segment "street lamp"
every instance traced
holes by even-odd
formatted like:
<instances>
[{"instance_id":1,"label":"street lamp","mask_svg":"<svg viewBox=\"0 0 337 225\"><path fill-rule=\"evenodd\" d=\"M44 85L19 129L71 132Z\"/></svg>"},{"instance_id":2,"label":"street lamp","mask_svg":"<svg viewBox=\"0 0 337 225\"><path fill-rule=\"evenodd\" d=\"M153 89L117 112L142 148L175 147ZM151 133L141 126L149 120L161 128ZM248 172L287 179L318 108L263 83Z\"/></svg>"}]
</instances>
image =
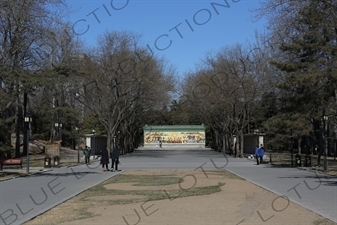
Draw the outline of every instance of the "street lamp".
<instances>
[{"instance_id":1,"label":"street lamp","mask_svg":"<svg viewBox=\"0 0 337 225\"><path fill-rule=\"evenodd\" d=\"M32 118L28 116L25 116L24 119L25 124L27 129L26 130L27 134L26 132L26 137L27 151L26 168L26 172L29 173L29 138L30 140L29 135L29 125L32 120Z\"/></svg>"},{"instance_id":2,"label":"street lamp","mask_svg":"<svg viewBox=\"0 0 337 225\"><path fill-rule=\"evenodd\" d=\"M329 120L328 116L324 115L323 114L324 128L324 169L326 172L327 168L327 160L328 144L328 140L327 135L328 137L327 129L328 131L328 118Z\"/></svg>"},{"instance_id":3,"label":"street lamp","mask_svg":"<svg viewBox=\"0 0 337 225\"><path fill-rule=\"evenodd\" d=\"M57 129L57 136L58 140L61 140L60 129L62 129L62 123L60 123L56 122L55 125L55 126Z\"/></svg>"},{"instance_id":4,"label":"street lamp","mask_svg":"<svg viewBox=\"0 0 337 225\"><path fill-rule=\"evenodd\" d=\"M78 153L77 158L78 158L77 162L80 163L80 159L79 144L80 144L79 141L80 143L79 138L79 129L80 128L76 127L75 128L77 134L78 140L77 147Z\"/></svg>"},{"instance_id":5,"label":"street lamp","mask_svg":"<svg viewBox=\"0 0 337 225\"><path fill-rule=\"evenodd\" d=\"M59 138L58 137L58 131L59 123L57 122L53 125L55 125L56 131L55 139Z\"/></svg>"},{"instance_id":6,"label":"street lamp","mask_svg":"<svg viewBox=\"0 0 337 225\"><path fill-rule=\"evenodd\" d=\"M59 140L62 141L62 123L60 123L59 126L60 130L59 133Z\"/></svg>"}]
</instances>

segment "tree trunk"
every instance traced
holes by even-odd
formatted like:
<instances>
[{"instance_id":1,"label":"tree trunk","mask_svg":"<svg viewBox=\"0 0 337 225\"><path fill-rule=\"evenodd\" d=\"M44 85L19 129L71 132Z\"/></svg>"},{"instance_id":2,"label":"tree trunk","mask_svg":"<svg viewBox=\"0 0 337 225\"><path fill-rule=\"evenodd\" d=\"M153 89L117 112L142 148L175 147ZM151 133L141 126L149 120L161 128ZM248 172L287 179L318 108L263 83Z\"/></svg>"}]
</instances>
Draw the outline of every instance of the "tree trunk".
<instances>
[{"instance_id":1,"label":"tree trunk","mask_svg":"<svg viewBox=\"0 0 337 225\"><path fill-rule=\"evenodd\" d=\"M243 150L244 147L244 142L243 135L244 137L243 132L242 130L240 133L240 153L239 157L243 158L244 154L243 155L244 149Z\"/></svg>"},{"instance_id":2,"label":"tree trunk","mask_svg":"<svg viewBox=\"0 0 337 225\"><path fill-rule=\"evenodd\" d=\"M321 165L320 162L324 147L323 141L324 141L323 133L321 133L319 137L319 142L317 156L318 154L317 161L317 165Z\"/></svg>"},{"instance_id":3,"label":"tree trunk","mask_svg":"<svg viewBox=\"0 0 337 225\"><path fill-rule=\"evenodd\" d=\"M109 151L110 154L113 149L112 148L112 142L113 142L111 137L114 135L110 132L108 132L107 135L107 141L106 146L107 144L107 148Z\"/></svg>"},{"instance_id":4,"label":"tree trunk","mask_svg":"<svg viewBox=\"0 0 337 225\"><path fill-rule=\"evenodd\" d=\"M20 144L21 146L20 135L20 105L19 107L20 103L19 95L18 93L17 99L16 116L15 122L16 128L15 130L16 134L16 138L15 153L15 157L18 158L20 157Z\"/></svg>"},{"instance_id":5,"label":"tree trunk","mask_svg":"<svg viewBox=\"0 0 337 225\"><path fill-rule=\"evenodd\" d=\"M25 119L23 120L24 124L23 139L23 155L27 155L29 143L27 132L28 128L28 124L25 120ZM27 103L28 99L27 92L24 93L23 108L24 106L23 113L23 114L24 119L27 115L28 117L27 110Z\"/></svg>"},{"instance_id":6,"label":"tree trunk","mask_svg":"<svg viewBox=\"0 0 337 225\"><path fill-rule=\"evenodd\" d=\"M219 139L218 132L219 131L215 130L215 143L216 149L214 150L218 151L218 145Z\"/></svg>"},{"instance_id":7,"label":"tree trunk","mask_svg":"<svg viewBox=\"0 0 337 225\"><path fill-rule=\"evenodd\" d=\"M333 147L333 159L336 160L337 152L337 125L335 122L334 127L334 132Z\"/></svg>"}]
</instances>

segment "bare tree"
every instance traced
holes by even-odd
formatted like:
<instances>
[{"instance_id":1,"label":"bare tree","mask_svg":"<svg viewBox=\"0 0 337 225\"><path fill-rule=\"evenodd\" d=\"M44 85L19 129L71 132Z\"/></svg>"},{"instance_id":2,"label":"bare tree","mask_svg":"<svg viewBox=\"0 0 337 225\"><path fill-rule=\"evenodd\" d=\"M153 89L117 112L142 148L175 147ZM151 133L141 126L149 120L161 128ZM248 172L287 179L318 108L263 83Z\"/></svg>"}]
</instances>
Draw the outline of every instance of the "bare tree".
<instances>
[{"instance_id":1,"label":"bare tree","mask_svg":"<svg viewBox=\"0 0 337 225\"><path fill-rule=\"evenodd\" d=\"M248 59L247 52L243 46L239 45L225 48L214 56L212 55L207 56L202 67L194 74L188 77L189 83L193 82L193 87L186 88L186 93L200 112L204 120L209 125L213 128L216 146L219 150L224 151L229 148L232 143L231 140L234 134L239 142L237 143L240 148L239 155L243 158L243 135L249 131L249 116L252 109L252 103L259 98L259 94L258 89L259 85L257 76L259 75L253 65Z\"/></svg>"},{"instance_id":2,"label":"bare tree","mask_svg":"<svg viewBox=\"0 0 337 225\"><path fill-rule=\"evenodd\" d=\"M113 143L113 138L117 133L117 129L123 137L118 139L125 152L125 147L132 137L132 127L135 123L135 117L151 107L159 106L161 101L167 97L167 90L173 85L169 83L169 77L165 76L163 68L159 61L151 55L151 53L138 46L138 37L129 33L109 32L99 38L99 45L95 52L91 57L91 63L87 63L85 67L88 73L82 86L76 94L79 101L95 114L107 132L107 145L110 150ZM142 52L142 57L139 56Z\"/></svg>"}]
</instances>

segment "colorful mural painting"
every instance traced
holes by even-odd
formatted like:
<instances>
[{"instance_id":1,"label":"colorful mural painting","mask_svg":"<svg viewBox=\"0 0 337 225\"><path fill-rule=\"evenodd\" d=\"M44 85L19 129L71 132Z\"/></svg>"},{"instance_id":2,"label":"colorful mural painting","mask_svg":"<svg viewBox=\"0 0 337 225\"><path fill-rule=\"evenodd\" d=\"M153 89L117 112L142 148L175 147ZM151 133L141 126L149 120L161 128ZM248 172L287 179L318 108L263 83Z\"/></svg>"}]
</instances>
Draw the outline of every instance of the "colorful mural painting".
<instances>
[{"instance_id":1,"label":"colorful mural painting","mask_svg":"<svg viewBox=\"0 0 337 225\"><path fill-rule=\"evenodd\" d=\"M160 141L163 143L178 143L182 144L197 143L205 143L205 127L202 125L176 125L168 126L170 125L164 126L149 126L149 125L144 127L144 144L157 143Z\"/></svg>"}]
</instances>

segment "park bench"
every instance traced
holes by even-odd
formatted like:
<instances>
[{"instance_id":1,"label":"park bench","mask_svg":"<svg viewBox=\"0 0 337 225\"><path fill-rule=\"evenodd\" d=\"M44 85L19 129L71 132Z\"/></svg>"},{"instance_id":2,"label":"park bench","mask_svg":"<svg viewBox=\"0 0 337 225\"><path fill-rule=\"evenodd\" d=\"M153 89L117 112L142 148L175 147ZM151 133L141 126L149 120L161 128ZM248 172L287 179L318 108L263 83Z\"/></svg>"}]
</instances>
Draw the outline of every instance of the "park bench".
<instances>
[{"instance_id":1,"label":"park bench","mask_svg":"<svg viewBox=\"0 0 337 225\"><path fill-rule=\"evenodd\" d=\"M22 168L22 159L20 158L10 158L6 159L0 160L0 169L2 172L3 168L3 165L20 165L21 170Z\"/></svg>"}]
</instances>

